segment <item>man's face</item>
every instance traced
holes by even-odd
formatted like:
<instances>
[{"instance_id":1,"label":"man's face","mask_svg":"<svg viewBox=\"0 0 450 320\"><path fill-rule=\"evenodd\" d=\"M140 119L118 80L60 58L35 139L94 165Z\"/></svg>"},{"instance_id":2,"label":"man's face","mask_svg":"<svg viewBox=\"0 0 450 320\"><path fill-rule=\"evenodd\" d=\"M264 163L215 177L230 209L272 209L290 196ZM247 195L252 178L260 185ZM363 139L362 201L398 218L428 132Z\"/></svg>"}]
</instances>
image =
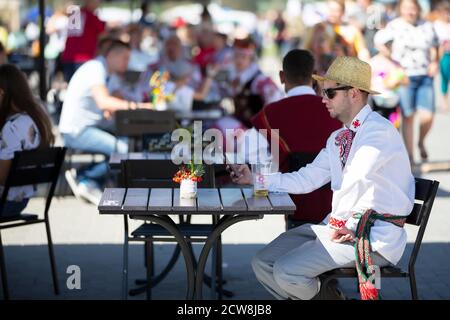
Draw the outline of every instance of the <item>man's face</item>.
<instances>
[{"instance_id":1,"label":"man's face","mask_svg":"<svg viewBox=\"0 0 450 320\"><path fill-rule=\"evenodd\" d=\"M179 40L175 38L172 38L167 40L165 46L166 54L169 59L173 61L177 60L181 55L182 53L182 49L181 44Z\"/></svg>"},{"instance_id":2,"label":"man's face","mask_svg":"<svg viewBox=\"0 0 450 320\"><path fill-rule=\"evenodd\" d=\"M340 4L334 1L328 1L327 6L328 4L328 21L332 24L341 24L344 13Z\"/></svg>"},{"instance_id":3,"label":"man's face","mask_svg":"<svg viewBox=\"0 0 450 320\"><path fill-rule=\"evenodd\" d=\"M114 73L122 74L123 73L127 70L131 51L127 49L123 48L125 49L118 49L111 52L109 53L107 58L108 64L109 69Z\"/></svg>"},{"instance_id":4,"label":"man's face","mask_svg":"<svg viewBox=\"0 0 450 320\"><path fill-rule=\"evenodd\" d=\"M235 50L234 56L234 60L235 66L238 71L243 71L250 66L253 60L253 53L250 53L246 51L240 50Z\"/></svg>"},{"instance_id":5,"label":"man's face","mask_svg":"<svg viewBox=\"0 0 450 320\"><path fill-rule=\"evenodd\" d=\"M412 24L414 24L419 17L419 9L415 4L414 2L410 1L403 1L400 7L400 14L403 19Z\"/></svg>"},{"instance_id":6,"label":"man's face","mask_svg":"<svg viewBox=\"0 0 450 320\"><path fill-rule=\"evenodd\" d=\"M351 115L350 109L351 105L348 90L338 90L334 92L334 97L330 98L323 94L322 95L322 101L325 105L331 117L339 120L344 123L346 123ZM325 80L323 84L323 89L327 89L332 88L341 87L344 85L339 85L333 81Z\"/></svg>"}]
</instances>

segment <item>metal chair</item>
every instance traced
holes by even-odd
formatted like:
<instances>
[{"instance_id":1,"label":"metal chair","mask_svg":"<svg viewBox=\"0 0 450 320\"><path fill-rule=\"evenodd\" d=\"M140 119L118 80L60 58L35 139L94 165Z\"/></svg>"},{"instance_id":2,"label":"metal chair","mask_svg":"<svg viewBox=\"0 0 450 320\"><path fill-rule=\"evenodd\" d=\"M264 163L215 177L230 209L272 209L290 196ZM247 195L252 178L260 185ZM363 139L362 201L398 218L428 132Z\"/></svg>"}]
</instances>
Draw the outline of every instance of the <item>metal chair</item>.
<instances>
[{"instance_id":1,"label":"metal chair","mask_svg":"<svg viewBox=\"0 0 450 320\"><path fill-rule=\"evenodd\" d=\"M175 264L180 254L180 247L177 245L167 265L159 274L155 276L154 271L153 243L156 241L175 242L174 238L169 236L168 231L159 225L151 223L143 223L129 235L128 218L125 214L124 219L125 234L124 243L123 294L123 298L126 298L128 293L133 296L145 292L147 293L147 298L151 300L151 288L160 282L171 270ZM176 188L179 186L172 181L172 177L179 167L169 160L126 160L121 162L122 168L122 179L123 187L130 188L156 188L167 187ZM145 242L145 257L147 272L147 280L137 280L136 284L142 287L128 291L128 243L131 241L141 241ZM188 240L192 251L192 242L204 242L220 217L213 216L212 224L191 224L189 215L185 216L181 214L179 216L179 227L184 235ZM213 252L213 275L210 277L205 277L205 283L209 286L215 288L215 280L217 274L217 290L220 299L223 295L232 296L231 292L222 289L222 272L221 239L219 239ZM205 171L204 180L197 186L200 188L210 188L215 187L214 176L214 166L205 166Z\"/></svg>"},{"instance_id":2,"label":"metal chair","mask_svg":"<svg viewBox=\"0 0 450 320\"><path fill-rule=\"evenodd\" d=\"M293 152L288 155L289 167L289 172L297 171L304 167L308 164L312 163L318 154L318 152ZM320 221L299 220L295 220L288 216L286 219L286 230L292 229L301 225L310 223L315 224L322 222ZM319 190L331 190L331 182L318 189Z\"/></svg>"},{"instance_id":3,"label":"metal chair","mask_svg":"<svg viewBox=\"0 0 450 320\"><path fill-rule=\"evenodd\" d=\"M408 262L408 270L402 270L399 266L380 267L380 273L381 277L392 278L409 278L412 298L413 300L417 300L418 296L415 273L415 264L426 228L436 194L438 189L439 183L438 181L416 178L416 184L415 203L412 211L407 218L406 223L420 227ZM355 268L340 268L325 273L320 276L325 279L324 280L325 287L330 280L338 278L357 278L357 273Z\"/></svg>"},{"instance_id":4,"label":"metal chair","mask_svg":"<svg viewBox=\"0 0 450 320\"><path fill-rule=\"evenodd\" d=\"M131 138L129 142L130 151L138 151L147 148L141 144L143 144L145 135L154 134L159 134L161 135L173 131L176 127L176 122L175 113L171 111L158 111L143 109L138 109L136 110L120 110L115 113L115 119L116 133L117 135Z\"/></svg>"},{"instance_id":5,"label":"metal chair","mask_svg":"<svg viewBox=\"0 0 450 320\"><path fill-rule=\"evenodd\" d=\"M51 237L48 213L56 186L66 150L66 148L56 147L28 151L16 152L11 165L0 201L0 231L6 229L39 223L45 223L47 236L54 289L55 294L59 294L59 288L52 241ZM6 202L8 193L11 187L15 187L29 185L36 185L39 184L49 184L44 213L44 219L39 219L37 214L26 214L24 213L11 216L6 216L3 210ZM5 300L10 299L7 280L7 273L2 241L0 232L0 264L3 292Z\"/></svg>"}]
</instances>

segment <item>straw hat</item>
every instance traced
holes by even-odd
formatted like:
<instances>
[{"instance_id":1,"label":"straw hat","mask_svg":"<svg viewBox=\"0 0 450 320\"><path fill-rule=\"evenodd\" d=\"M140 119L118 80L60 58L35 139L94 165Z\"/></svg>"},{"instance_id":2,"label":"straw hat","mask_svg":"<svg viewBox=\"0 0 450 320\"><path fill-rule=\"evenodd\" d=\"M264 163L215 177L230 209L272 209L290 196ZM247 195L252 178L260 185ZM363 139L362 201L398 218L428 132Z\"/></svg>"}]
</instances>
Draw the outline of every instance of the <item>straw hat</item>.
<instances>
[{"instance_id":1,"label":"straw hat","mask_svg":"<svg viewBox=\"0 0 450 320\"><path fill-rule=\"evenodd\" d=\"M373 91L370 89L371 79L371 68L369 64L354 57L342 56L344 57L337 57L328 69L324 76L312 75L313 78L318 81L323 81L327 80L334 81L340 84L350 86L372 94L379 94L379 92Z\"/></svg>"}]
</instances>

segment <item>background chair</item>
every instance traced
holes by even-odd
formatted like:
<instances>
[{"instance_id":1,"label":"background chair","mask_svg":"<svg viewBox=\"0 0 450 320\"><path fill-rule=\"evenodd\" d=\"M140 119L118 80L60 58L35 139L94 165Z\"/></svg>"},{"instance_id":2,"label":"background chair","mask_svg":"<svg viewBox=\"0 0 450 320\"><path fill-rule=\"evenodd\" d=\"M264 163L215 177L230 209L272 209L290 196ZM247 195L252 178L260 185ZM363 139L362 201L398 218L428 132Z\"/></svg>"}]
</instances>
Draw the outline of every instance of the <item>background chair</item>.
<instances>
[{"instance_id":1,"label":"background chair","mask_svg":"<svg viewBox=\"0 0 450 320\"><path fill-rule=\"evenodd\" d=\"M318 154L318 152L310 152L312 153L304 152L293 152L288 155L289 167L289 172L297 171L304 167L308 164L312 163ZM330 194L330 204L331 202L331 183L329 183L314 191L309 195L312 197L309 201L323 201L324 197L324 192L328 191ZM292 219L289 215L286 219L286 230L292 229L301 225L309 223L314 224L320 223L321 221L300 220Z\"/></svg>"},{"instance_id":2,"label":"background chair","mask_svg":"<svg viewBox=\"0 0 450 320\"><path fill-rule=\"evenodd\" d=\"M147 150L147 146L144 144L146 135L157 135L162 136L163 134L172 132L176 127L176 122L175 113L171 111L158 111L143 109L138 109L136 110L120 110L115 113L115 118L116 132L117 136L122 136L131 138L129 142L129 151L138 151Z\"/></svg>"},{"instance_id":3,"label":"background chair","mask_svg":"<svg viewBox=\"0 0 450 320\"><path fill-rule=\"evenodd\" d=\"M417 300L418 296L415 273L415 264L426 228L427 224L438 188L439 182L420 178L416 178L415 181L416 190L415 197L415 203L412 212L407 218L406 223L420 227L408 262L408 270L402 270L399 266L390 267L392 266L379 268L381 277L392 278L408 278L410 283L412 299ZM320 276L324 278L324 285L326 285L330 280L338 278L357 278L357 273L355 268L340 268L325 273Z\"/></svg>"},{"instance_id":4,"label":"background chair","mask_svg":"<svg viewBox=\"0 0 450 320\"><path fill-rule=\"evenodd\" d=\"M51 204L61 167L63 162L66 149L59 147L48 148L28 151L16 152L4 187L4 191L0 201L0 267L4 298L9 300L9 293L7 279L7 273L5 259L1 237L1 230L33 224L40 223L45 223L54 288L55 294L59 294L59 288L52 241L51 237L48 212ZM12 216L6 216L6 212L3 212L4 205L10 188L19 186L45 184L49 184L44 213L44 219L39 219L37 214L19 214Z\"/></svg>"},{"instance_id":5,"label":"background chair","mask_svg":"<svg viewBox=\"0 0 450 320\"><path fill-rule=\"evenodd\" d=\"M129 241L143 241L145 244L145 257L147 272L147 280L137 280L135 284L142 285L140 288L130 290L130 295L136 295L140 293L147 292L147 298L151 300L151 288L157 284L168 274L175 264L180 254L180 247L177 245L168 264L159 274L155 276L154 271L154 260L153 243L156 241L175 242L175 238L171 237L165 229L159 225L145 222L129 234L128 218L126 214L124 218L125 236L124 241L123 294L125 299L128 293L128 245ZM177 188L180 186L172 181L173 175L178 171L179 167L170 160L126 160L121 162L122 168L122 179L123 187L130 188L160 188L164 187ZM220 216L213 216L212 224L191 224L190 215L184 215L180 214L178 225L183 235L188 239L192 251L192 242L204 242L218 220ZM222 272L221 239L219 239L212 254L212 267L213 273L211 277L205 277L205 284L215 287L215 280L217 274L217 290L220 299L223 295L232 296L231 292L222 289ZM211 188L215 187L214 173L214 166L205 165L205 171L204 180L198 184L198 188Z\"/></svg>"}]
</instances>

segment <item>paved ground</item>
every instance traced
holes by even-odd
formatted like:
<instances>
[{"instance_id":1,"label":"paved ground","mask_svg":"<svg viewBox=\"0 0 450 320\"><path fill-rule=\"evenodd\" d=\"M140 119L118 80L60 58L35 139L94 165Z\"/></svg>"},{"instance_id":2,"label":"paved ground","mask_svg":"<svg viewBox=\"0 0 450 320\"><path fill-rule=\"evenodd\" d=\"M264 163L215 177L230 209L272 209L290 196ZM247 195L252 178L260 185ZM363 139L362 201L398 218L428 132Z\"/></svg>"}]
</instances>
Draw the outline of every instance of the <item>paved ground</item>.
<instances>
[{"instance_id":1,"label":"paved ground","mask_svg":"<svg viewBox=\"0 0 450 320\"><path fill-rule=\"evenodd\" d=\"M51 227L56 248L56 256L60 284L63 292L57 297L53 296L44 225L39 225L2 231L2 235L5 246L11 296L16 299L120 299L123 226L121 217L100 216L94 206L77 200L70 196L54 199L51 210ZM417 280L420 297L424 299L450 299L450 171L428 173L422 176L426 178L439 180L441 183L417 263ZM267 217L258 221L243 222L224 232L223 243L224 276L227 281L226 288L235 292L233 299L271 299L270 295L259 285L251 270L250 261L253 254L283 231L284 225L282 217ZM438 113L428 141L430 161L450 161L450 114ZM185 277L183 263L180 259L176 266L169 276L154 289L154 299L183 299L185 292ZM382 295L387 299L410 299L407 280L382 280ZM132 245L130 252L130 279L144 276L143 255L142 245ZM81 271L81 289L69 290L66 285L69 275L66 271L72 265L79 266ZM161 244L156 247L156 266L160 270L168 260L173 249L173 245ZM407 226L409 241L408 247L401 264L405 265L406 258L411 250L416 230ZM33 199L29 205L27 212L36 212L44 207L41 199ZM342 281L345 292L351 296L356 296L354 281ZM144 299L143 295L135 299ZM196 250L198 255L199 249L197 245Z\"/></svg>"}]
</instances>

